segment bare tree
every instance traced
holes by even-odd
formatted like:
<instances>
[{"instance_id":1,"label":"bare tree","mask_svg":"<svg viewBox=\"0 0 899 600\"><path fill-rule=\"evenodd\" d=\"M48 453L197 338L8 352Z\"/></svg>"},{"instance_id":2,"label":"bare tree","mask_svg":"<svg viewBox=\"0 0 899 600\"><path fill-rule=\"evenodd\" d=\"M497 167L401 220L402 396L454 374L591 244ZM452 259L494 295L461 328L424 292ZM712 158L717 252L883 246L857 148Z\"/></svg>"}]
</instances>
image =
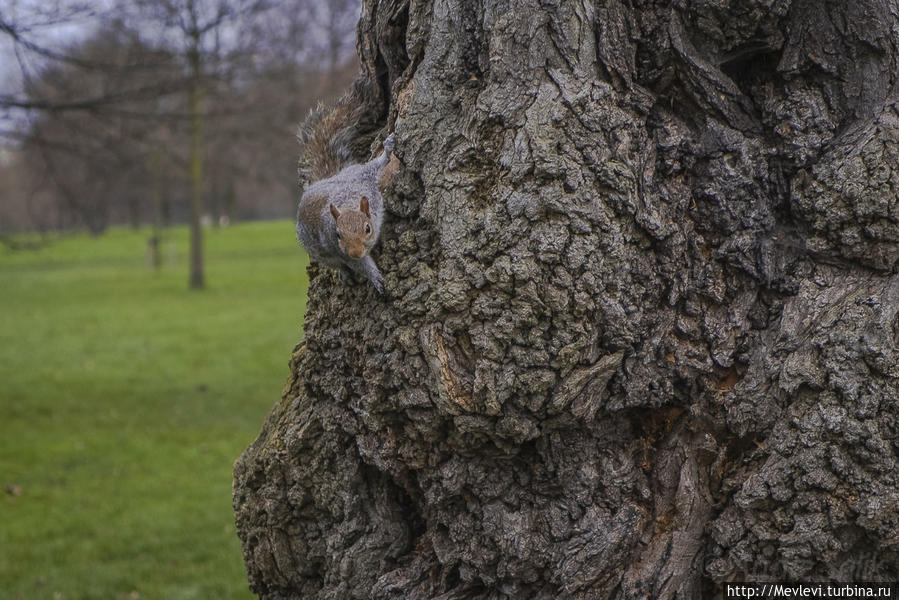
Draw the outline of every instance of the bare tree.
<instances>
[{"instance_id":1,"label":"bare tree","mask_svg":"<svg viewBox=\"0 0 899 600\"><path fill-rule=\"evenodd\" d=\"M353 35L358 18L361 4L360 0L335 0L327 2L319 0L283 0L256 19L247 33L253 37L256 48L261 51L261 58L270 60L272 65L296 65L322 73L340 68L353 54Z\"/></svg>"},{"instance_id":2,"label":"bare tree","mask_svg":"<svg viewBox=\"0 0 899 600\"><path fill-rule=\"evenodd\" d=\"M39 3L26 3L17 12L15 2L6 10L0 9L0 39L10 43L11 56L16 66L5 65L7 82L0 96L0 108L9 119L9 109L62 112L96 110L136 100L157 97L171 92L181 84L168 78L160 78L158 71L169 64L170 56L164 53L128 53L127 60L115 54L99 55L91 52L91 45L78 42L58 42L51 44L47 38L61 37L58 30L65 27L88 30L98 21L105 23L104 28L119 41L128 30L118 12L111 9L99 15L91 3L72 2L67 4L55 3L45 6ZM127 76L134 71L157 71L154 75L135 87L117 86L103 90L74 86L64 90L56 90L40 85L48 68L56 71L71 69L91 74L104 73L108 76ZM93 46L102 45L102 41L94 35ZM12 81L18 81L21 91L17 93Z\"/></svg>"},{"instance_id":3,"label":"bare tree","mask_svg":"<svg viewBox=\"0 0 899 600\"><path fill-rule=\"evenodd\" d=\"M295 200L294 163L296 125L318 99L337 96L351 78L356 64L347 51L359 2L341 2L329 7L313 0L288 0L273 4L152 3L94 6L22 4L17 12L0 10L0 38L10 42L20 60L21 91L10 85L0 96L0 110L15 116L1 132L13 146L27 144L35 160L24 161L36 180L48 181L44 195L57 196L62 225L87 225L98 233L109 223L156 221L153 215L166 214L178 220L186 216L180 204L183 186L203 205L199 212L226 212L239 218L284 217L293 214ZM36 199L34 195L7 193L0 214L23 213L17 205ZM191 5L204 32L198 48L189 34ZM161 197L155 181L160 167L166 187ZM191 111L191 100L200 98L201 112ZM66 44L59 27L78 40ZM203 179L190 179L191 165ZM336 59L340 61L337 70L328 67ZM214 127L202 126L211 117Z\"/></svg>"},{"instance_id":4,"label":"bare tree","mask_svg":"<svg viewBox=\"0 0 899 600\"><path fill-rule=\"evenodd\" d=\"M57 199L58 227L85 225L94 234L102 232L111 221L128 221L135 225L141 218L147 180L147 142L150 131L161 126L155 122L185 87L186 78L178 69L171 52L148 45L133 28L126 26L121 14L110 10L100 14L88 7L72 3L48 7L28 3L15 14L0 11L0 35L5 34L18 59L20 91L10 84L0 97L0 107L14 124L2 134L28 158L24 163L28 178L40 182ZM75 41L50 43L42 30L67 27L84 31ZM8 194L2 208L4 212L15 211L18 204L34 202L34 194ZM93 24L100 27L91 33Z\"/></svg>"},{"instance_id":5,"label":"bare tree","mask_svg":"<svg viewBox=\"0 0 899 600\"><path fill-rule=\"evenodd\" d=\"M147 179L146 145L150 131L158 126L152 121L159 112L163 81L169 81L169 94L180 90L180 75L172 73L172 54L150 48L120 22L111 22L99 34L69 49L67 54L72 61L86 63L104 60L106 68L83 69L66 60L50 64L26 82L24 96L31 105L55 106L59 99L85 97L118 97L114 103L90 105L74 111L66 103L60 108L47 108L30 115L30 126L16 136L19 147L30 158L26 168L37 178L46 180L57 192L64 210L75 216L94 233L102 232L111 219L126 220L134 224L140 220L142 197L146 188L141 182ZM121 68L138 62L144 66L140 69ZM151 87L154 93L144 96L143 91Z\"/></svg>"},{"instance_id":6,"label":"bare tree","mask_svg":"<svg viewBox=\"0 0 899 600\"><path fill-rule=\"evenodd\" d=\"M174 35L173 43L180 48L185 59L189 81L190 148L189 159L189 176L191 196L189 288L200 289L205 285L201 218L205 215L204 202L205 100L209 85L209 78L216 74L216 69L223 68L227 54L236 50L223 48L222 37L228 34L226 28L235 26L240 20L264 9L265 1L239 2L231 0L141 0L138 4L146 14L162 23Z\"/></svg>"},{"instance_id":7,"label":"bare tree","mask_svg":"<svg viewBox=\"0 0 899 600\"><path fill-rule=\"evenodd\" d=\"M896 200L899 195L899 13L894 2L622 2L366 0L360 27L362 115L381 129L360 131L355 148L372 148L395 125L399 168L385 195L387 212L377 261L387 281L384 298L366 286L346 287L332 272L312 267L304 340L292 357L290 380L255 441L235 465L234 508L252 589L265 599L712 598L717 584L746 578L811 579L899 580L899 461L899 223Z\"/></svg>"}]
</instances>

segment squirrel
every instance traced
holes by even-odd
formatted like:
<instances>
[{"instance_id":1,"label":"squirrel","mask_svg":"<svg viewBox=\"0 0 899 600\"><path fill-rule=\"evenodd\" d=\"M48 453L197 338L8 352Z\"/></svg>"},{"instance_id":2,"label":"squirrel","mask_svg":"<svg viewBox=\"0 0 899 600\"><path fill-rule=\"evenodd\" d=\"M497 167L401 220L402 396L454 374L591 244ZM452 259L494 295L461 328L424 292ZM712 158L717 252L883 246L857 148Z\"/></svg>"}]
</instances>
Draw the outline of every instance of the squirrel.
<instances>
[{"instance_id":1,"label":"squirrel","mask_svg":"<svg viewBox=\"0 0 899 600\"><path fill-rule=\"evenodd\" d=\"M391 133L383 142L384 151L382 155L364 164L352 164L339 170L340 165L349 162L350 150L347 141L352 133L352 112L345 101L329 113L320 108L308 117L300 138L306 152L305 163L301 161L300 178L315 181L306 186L299 202L296 229L298 239L313 260L327 267L337 269L345 283L351 284L360 276L371 282L379 294L383 293L384 280L370 254L379 237L384 213L383 199L378 186L378 180L392 153L395 135Z\"/></svg>"}]
</instances>

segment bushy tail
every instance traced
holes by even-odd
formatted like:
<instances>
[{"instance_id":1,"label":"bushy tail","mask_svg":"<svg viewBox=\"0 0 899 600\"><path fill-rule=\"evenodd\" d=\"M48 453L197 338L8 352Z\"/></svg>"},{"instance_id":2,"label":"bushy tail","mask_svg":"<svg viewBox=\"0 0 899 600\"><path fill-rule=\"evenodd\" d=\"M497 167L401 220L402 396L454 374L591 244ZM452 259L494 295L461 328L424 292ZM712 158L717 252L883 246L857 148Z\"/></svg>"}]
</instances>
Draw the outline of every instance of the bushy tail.
<instances>
[{"instance_id":1,"label":"bushy tail","mask_svg":"<svg viewBox=\"0 0 899 600\"><path fill-rule=\"evenodd\" d=\"M377 88L366 78L360 76L349 91L332 107L320 104L310 112L297 135L302 148L298 168L300 186L332 176L360 156L365 160L368 146L371 142L371 132L376 129L379 112L379 94Z\"/></svg>"}]
</instances>

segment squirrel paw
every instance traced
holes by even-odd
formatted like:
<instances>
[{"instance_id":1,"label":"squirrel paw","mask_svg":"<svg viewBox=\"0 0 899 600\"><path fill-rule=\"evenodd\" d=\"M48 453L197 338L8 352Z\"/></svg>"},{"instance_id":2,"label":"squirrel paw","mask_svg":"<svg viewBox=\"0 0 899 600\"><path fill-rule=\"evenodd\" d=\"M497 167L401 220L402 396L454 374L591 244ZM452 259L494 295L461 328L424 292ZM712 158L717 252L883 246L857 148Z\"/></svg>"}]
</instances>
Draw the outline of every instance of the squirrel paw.
<instances>
[{"instance_id":1,"label":"squirrel paw","mask_svg":"<svg viewBox=\"0 0 899 600\"><path fill-rule=\"evenodd\" d=\"M371 279L371 281L376 290L379 295L383 294L384 280L380 273L376 273Z\"/></svg>"},{"instance_id":2,"label":"squirrel paw","mask_svg":"<svg viewBox=\"0 0 899 600\"><path fill-rule=\"evenodd\" d=\"M391 155L393 150L395 139L395 132L389 135L384 141L383 144L384 151L387 156Z\"/></svg>"}]
</instances>

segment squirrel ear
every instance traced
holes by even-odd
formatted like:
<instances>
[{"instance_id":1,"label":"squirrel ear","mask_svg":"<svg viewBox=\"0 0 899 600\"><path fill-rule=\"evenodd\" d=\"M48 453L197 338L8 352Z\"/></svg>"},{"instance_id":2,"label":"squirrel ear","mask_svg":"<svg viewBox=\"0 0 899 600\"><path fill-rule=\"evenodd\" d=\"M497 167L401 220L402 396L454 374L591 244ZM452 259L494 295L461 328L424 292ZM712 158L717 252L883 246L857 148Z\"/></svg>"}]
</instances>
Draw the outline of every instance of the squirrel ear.
<instances>
[{"instance_id":1,"label":"squirrel ear","mask_svg":"<svg viewBox=\"0 0 899 600\"><path fill-rule=\"evenodd\" d=\"M335 220L340 216L340 213L338 209L332 204L329 205L329 206L331 214Z\"/></svg>"},{"instance_id":2,"label":"squirrel ear","mask_svg":"<svg viewBox=\"0 0 899 600\"><path fill-rule=\"evenodd\" d=\"M366 196L362 196L360 202L360 211L362 212L369 218L371 217L369 209L369 201Z\"/></svg>"}]
</instances>

